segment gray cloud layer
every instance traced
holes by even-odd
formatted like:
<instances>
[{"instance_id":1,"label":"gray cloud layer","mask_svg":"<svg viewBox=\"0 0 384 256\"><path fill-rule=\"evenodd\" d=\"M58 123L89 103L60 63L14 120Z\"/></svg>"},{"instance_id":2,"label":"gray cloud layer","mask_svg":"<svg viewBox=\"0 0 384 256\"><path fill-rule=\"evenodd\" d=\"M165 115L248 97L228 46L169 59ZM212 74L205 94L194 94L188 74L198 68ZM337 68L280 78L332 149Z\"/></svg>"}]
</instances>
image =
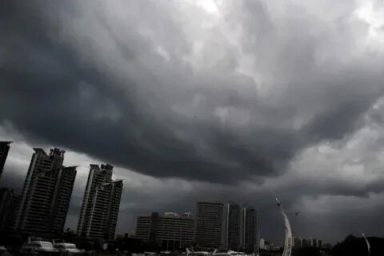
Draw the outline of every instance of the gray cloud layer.
<instances>
[{"instance_id":1,"label":"gray cloud layer","mask_svg":"<svg viewBox=\"0 0 384 256\"><path fill-rule=\"evenodd\" d=\"M286 164L300 149L323 140L339 139L358 128L361 115L382 95L382 58L372 59L360 43L365 40L368 27L347 16L338 17L340 21L331 27L334 20L323 22L304 12L301 16L284 15L279 17L262 2L231 3L219 22L206 28L193 23L193 19L181 17L184 12L179 2L156 3L149 1L100 3L86 2L69 2L65 8L37 1L27 4L16 1L2 7L1 24L4 35L1 45L4 56L1 66L1 117L33 138L63 145L153 176L171 176L219 182L235 182L252 176L261 177L275 175L285 169ZM255 77L240 71L244 57L251 63L250 70ZM349 54L354 50L364 51L352 63ZM335 41L344 40L343 50ZM189 12L198 14L191 5ZM362 27L355 31L356 24Z\"/></svg>"},{"instance_id":2,"label":"gray cloud layer","mask_svg":"<svg viewBox=\"0 0 384 256\"><path fill-rule=\"evenodd\" d=\"M335 1L288 1L282 4L274 1L215 1L163 1L140 0L136 1L69 1L57 3L41 1L5 1L0 9L0 124L12 126L31 144L59 145L143 174L159 178L174 178L191 182L214 183L209 191L188 192L182 198L213 194L213 187L227 185L218 195L230 194L227 188L245 189L235 197L256 196L263 197L275 190L284 191L289 205L302 194L314 196L331 195L365 196L382 191L383 177L379 171L382 142L383 52L383 21L373 13L384 9L378 2ZM371 135L381 140L375 143L370 141L363 143ZM356 141L360 146L350 151Z\"/></svg>"}]
</instances>

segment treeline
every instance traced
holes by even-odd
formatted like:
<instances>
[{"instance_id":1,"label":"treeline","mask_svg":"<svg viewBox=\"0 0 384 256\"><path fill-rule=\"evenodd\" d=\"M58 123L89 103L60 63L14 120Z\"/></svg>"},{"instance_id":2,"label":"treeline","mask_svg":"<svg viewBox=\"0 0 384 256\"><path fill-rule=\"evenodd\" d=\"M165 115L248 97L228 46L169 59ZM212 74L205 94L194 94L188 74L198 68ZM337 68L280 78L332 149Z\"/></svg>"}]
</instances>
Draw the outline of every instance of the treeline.
<instances>
[{"instance_id":1,"label":"treeline","mask_svg":"<svg viewBox=\"0 0 384 256\"><path fill-rule=\"evenodd\" d=\"M298 249L293 251L293 256L384 256L384 238L374 237L369 237L367 238L369 242L370 246L370 255L368 252L368 248L365 240L361 237L356 237L352 235L348 235L343 241L336 244L333 248L329 249L323 249L315 248L311 247Z\"/></svg>"},{"instance_id":2,"label":"treeline","mask_svg":"<svg viewBox=\"0 0 384 256\"><path fill-rule=\"evenodd\" d=\"M357 237L350 235L342 242L337 244L332 248L331 252L331 256L369 256L368 252L367 245L363 237ZM371 248L371 252L370 256L384 256L384 238L374 237L367 237Z\"/></svg>"}]
</instances>

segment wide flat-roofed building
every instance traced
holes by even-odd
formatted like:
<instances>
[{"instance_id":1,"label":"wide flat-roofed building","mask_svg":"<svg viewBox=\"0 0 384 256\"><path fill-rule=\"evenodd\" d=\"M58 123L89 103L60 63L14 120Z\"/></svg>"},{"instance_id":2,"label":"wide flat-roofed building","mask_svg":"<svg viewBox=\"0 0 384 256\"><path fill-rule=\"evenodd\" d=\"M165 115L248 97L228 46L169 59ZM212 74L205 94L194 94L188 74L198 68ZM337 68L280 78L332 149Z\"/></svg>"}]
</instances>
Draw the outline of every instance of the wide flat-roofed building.
<instances>
[{"instance_id":1,"label":"wide flat-roofed building","mask_svg":"<svg viewBox=\"0 0 384 256\"><path fill-rule=\"evenodd\" d=\"M197 202L196 221L196 225L195 240L198 245L202 247L217 248L223 248L225 243L225 215L224 204L220 202Z\"/></svg>"},{"instance_id":2,"label":"wide flat-roofed building","mask_svg":"<svg viewBox=\"0 0 384 256\"><path fill-rule=\"evenodd\" d=\"M137 218L136 231L136 237L144 241L156 243L166 250L185 248L193 243L194 233L194 219L190 213L179 214L171 212L167 212L160 216L158 213L153 213L149 216L140 216Z\"/></svg>"}]
</instances>

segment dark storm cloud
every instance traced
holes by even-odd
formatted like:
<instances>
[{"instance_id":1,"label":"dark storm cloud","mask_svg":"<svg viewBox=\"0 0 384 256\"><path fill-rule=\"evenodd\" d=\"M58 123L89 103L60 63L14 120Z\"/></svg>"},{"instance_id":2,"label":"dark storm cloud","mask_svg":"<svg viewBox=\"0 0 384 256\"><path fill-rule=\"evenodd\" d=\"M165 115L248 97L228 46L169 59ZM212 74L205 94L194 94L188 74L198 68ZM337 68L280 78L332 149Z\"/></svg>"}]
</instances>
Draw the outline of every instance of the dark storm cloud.
<instances>
[{"instance_id":1,"label":"dark storm cloud","mask_svg":"<svg viewBox=\"0 0 384 256\"><path fill-rule=\"evenodd\" d=\"M356 31L343 18L335 31L305 12L299 17L285 17L281 20L260 1L253 1L250 5L233 2L224 17L230 30L239 28L238 48L232 45L223 31L215 27L205 29L184 20L178 2L131 1L126 3L117 1L112 3L68 1L57 6L40 1L3 1L0 13L0 28L2 35L0 41L0 123L10 122L29 142L63 146L136 171L158 177L176 177L222 183L234 183L251 178L259 179L279 175L286 170L292 158L307 147L325 141L345 138L362 125L361 117L382 95L382 59L358 59L350 64L337 42L345 36L345 55L356 48L349 41L364 37L368 27ZM253 60L251 67L260 81L245 72L237 72L245 55ZM333 54L332 41L326 39L333 38L337 49L336 59L321 57ZM304 22L319 32L310 34ZM197 51L195 39L202 39L202 45ZM121 8L125 8L126 15L121 16ZM191 6L191 15L198 13Z\"/></svg>"}]
</instances>

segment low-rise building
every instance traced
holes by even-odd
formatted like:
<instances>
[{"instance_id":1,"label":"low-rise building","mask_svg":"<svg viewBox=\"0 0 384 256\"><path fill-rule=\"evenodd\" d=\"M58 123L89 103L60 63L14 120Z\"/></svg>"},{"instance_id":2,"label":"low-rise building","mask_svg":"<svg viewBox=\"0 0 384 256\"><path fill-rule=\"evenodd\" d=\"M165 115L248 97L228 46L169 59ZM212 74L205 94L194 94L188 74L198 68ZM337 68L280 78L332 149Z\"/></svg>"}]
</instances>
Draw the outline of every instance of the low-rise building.
<instances>
[{"instance_id":1,"label":"low-rise building","mask_svg":"<svg viewBox=\"0 0 384 256\"><path fill-rule=\"evenodd\" d=\"M136 231L136 238L140 239L147 242L152 242L157 244L163 248L167 250L183 248L189 246L193 243L194 233L194 219L190 213L179 214L171 212L168 212L161 215L157 213L153 213L148 216L140 216L137 218Z\"/></svg>"},{"instance_id":2,"label":"low-rise building","mask_svg":"<svg viewBox=\"0 0 384 256\"><path fill-rule=\"evenodd\" d=\"M298 249L302 248L302 239L299 237L294 237L293 247L294 249Z\"/></svg>"}]
</instances>

